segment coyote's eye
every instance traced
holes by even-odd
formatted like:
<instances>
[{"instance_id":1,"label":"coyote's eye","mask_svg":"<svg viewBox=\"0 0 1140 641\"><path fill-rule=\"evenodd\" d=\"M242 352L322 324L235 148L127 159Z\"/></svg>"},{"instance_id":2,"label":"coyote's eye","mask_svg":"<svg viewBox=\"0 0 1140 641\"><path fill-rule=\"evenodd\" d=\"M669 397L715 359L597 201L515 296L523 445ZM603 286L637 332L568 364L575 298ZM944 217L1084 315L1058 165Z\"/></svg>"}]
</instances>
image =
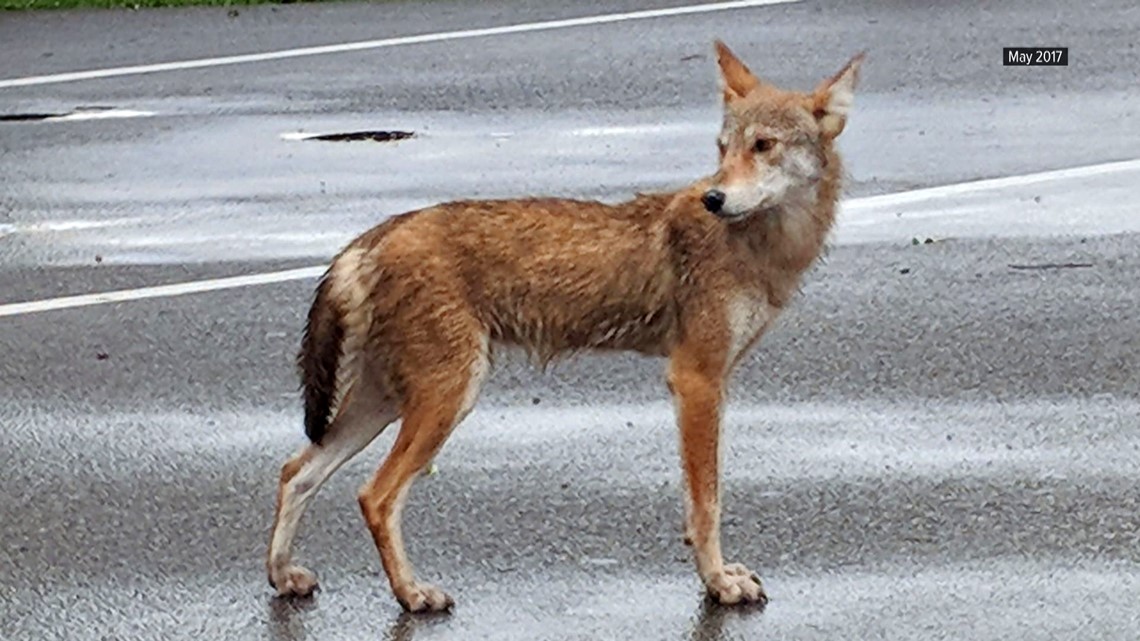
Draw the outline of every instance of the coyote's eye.
<instances>
[{"instance_id":1,"label":"coyote's eye","mask_svg":"<svg viewBox=\"0 0 1140 641\"><path fill-rule=\"evenodd\" d=\"M721 156L724 156L727 150L727 143L722 139L718 139L717 142L718 151Z\"/></svg>"},{"instance_id":2,"label":"coyote's eye","mask_svg":"<svg viewBox=\"0 0 1140 641\"><path fill-rule=\"evenodd\" d=\"M770 139L761 138L756 141L754 145L754 149L756 153L763 153L771 149L774 144L774 141Z\"/></svg>"}]
</instances>

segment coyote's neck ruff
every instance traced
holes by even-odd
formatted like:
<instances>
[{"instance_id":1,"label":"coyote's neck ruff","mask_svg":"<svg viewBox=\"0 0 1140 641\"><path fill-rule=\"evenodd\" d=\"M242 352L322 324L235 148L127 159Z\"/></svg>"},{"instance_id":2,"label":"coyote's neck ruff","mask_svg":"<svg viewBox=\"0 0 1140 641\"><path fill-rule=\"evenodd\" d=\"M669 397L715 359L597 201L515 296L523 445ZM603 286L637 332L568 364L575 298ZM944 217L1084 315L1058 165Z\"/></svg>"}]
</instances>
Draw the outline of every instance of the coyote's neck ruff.
<instances>
[{"instance_id":1,"label":"coyote's neck ruff","mask_svg":"<svg viewBox=\"0 0 1140 641\"><path fill-rule=\"evenodd\" d=\"M726 603L764 599L759 581L741 566L725 564L720 552L718 463L720 418L727 375L797 292L802 275L819 256L835 217L843 169L833 143L846 124L860 57L809 94L782 91L760 81L720 43L716 43L726 106L716 173L677 192L641 195L620 204L549 198L451 202L396 216L358 237L337 255L319 286L309 315L299 360L304 390L306 432L313 444L283 467L277 521L269 562L270 581L283 593L306 593L316 584L310 573L289 563L289 546L305 499L338 467L398 417L404 419L392 451L373 481L360 492L360 503L395 594L407 610L442 609L452 601L437 588L416 582L403 550L398 515L411 482L473 406L488 369L492 344L521 345L544 364L556 356L587 349L626 350L669 357L668 386L676 402L686 485L686 531L694 546L698 572L713 596Z\"/></svg>"}]
</instances>

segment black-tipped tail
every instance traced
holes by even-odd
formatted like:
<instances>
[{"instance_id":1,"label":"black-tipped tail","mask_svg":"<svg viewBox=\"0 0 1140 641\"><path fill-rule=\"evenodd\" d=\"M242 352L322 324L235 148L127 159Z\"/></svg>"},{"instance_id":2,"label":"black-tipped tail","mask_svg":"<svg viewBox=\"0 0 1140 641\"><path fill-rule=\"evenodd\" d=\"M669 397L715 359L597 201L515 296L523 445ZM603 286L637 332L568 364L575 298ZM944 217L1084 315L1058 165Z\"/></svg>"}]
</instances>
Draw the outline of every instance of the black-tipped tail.
<instances>
[{"instance_id":1,"label":"black-tipped tail","mask_svg":"<svg viewBox=\"0 0 1140 641\"><path fill-rule=\"evenodd\" d=\"M315 299L310 309L297 360L303 392L305 434L314 444L319 444L329 426L330 414L337 390L337 374L344 331L338 304L330 295L331 277L327 272L317 287Z\"/></svg>"}]
</instances>

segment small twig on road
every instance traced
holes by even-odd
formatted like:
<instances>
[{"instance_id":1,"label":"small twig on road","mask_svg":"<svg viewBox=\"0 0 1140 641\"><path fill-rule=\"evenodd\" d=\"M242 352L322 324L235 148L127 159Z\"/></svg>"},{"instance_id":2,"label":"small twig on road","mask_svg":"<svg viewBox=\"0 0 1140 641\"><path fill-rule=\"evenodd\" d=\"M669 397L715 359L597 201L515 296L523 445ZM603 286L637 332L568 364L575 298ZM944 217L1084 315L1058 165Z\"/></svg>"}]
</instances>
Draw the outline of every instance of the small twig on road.
<instances>
[{"instance_id":1,"label":"small twig on road","mask_svg":"<svg viewBox=\"0 0 1140 641\"><path fill-rule=\"evenodd\" d=\"M1008 265L1011 269L1024 270L1041 270L1058 269L1081 268L1088 268L1094 265L1090 263L1073 263L1049 263L1024 265L1012 264Z\"/></svg>"}]
</instances>

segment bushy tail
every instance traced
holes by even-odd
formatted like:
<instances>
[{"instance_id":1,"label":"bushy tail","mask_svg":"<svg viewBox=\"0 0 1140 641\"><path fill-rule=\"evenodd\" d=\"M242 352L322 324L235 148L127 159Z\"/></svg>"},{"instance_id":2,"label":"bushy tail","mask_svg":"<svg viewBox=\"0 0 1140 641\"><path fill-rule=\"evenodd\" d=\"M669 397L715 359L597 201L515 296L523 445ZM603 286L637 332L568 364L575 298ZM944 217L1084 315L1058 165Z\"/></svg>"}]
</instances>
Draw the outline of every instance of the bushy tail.
<instances>
[{"instance_id":1,"label":"bushy tail","mask_svg":"<svg viewBox=\"0 0 1140 641\"><path fill-rule=\"evenodd\" d=\"M304 427L306 436L315 444L319 444L327 429L337 392L338 370L345 330L341 312L338 303L331 294L332 280L330 268L317 287L315 299L310 309L297 360L297 364L301 379L304 408Z\"/></svg>"}]
</instances>

